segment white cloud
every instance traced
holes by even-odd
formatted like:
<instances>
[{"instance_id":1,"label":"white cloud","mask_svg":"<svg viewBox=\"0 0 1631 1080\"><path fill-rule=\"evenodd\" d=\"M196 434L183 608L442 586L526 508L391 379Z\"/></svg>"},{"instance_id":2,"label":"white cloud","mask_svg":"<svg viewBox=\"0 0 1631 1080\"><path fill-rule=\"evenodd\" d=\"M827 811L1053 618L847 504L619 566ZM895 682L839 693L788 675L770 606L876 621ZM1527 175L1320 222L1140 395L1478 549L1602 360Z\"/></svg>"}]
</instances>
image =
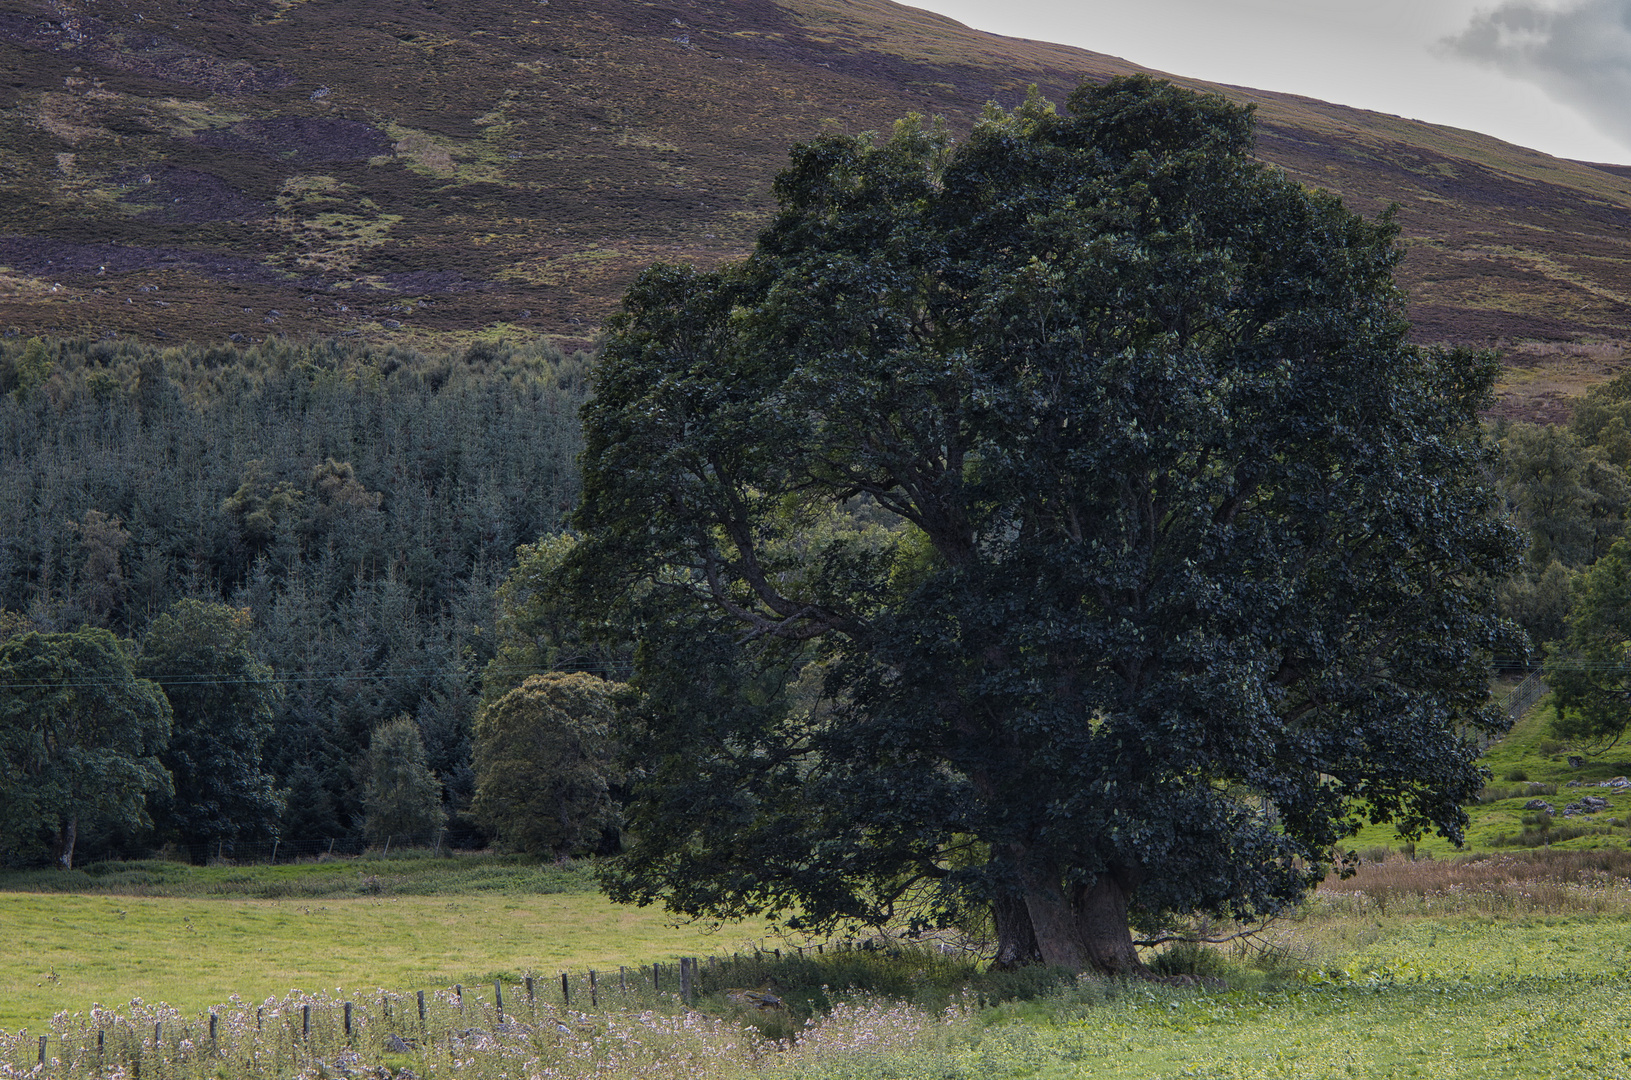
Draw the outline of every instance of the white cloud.
<instances>
[{"instance_id":1,"label":"white cloud","mask_svg":"<svg viewBox=\"0 0 1631 1080\"><path fill-rule=\"evenodd\" d=\"M1450 54L1490 66L1509 76L1535 83L1557 100L1577 110L1606 134L1631 148L1631 0L1589 0L1562 8L1526 0L1515 0L1490 11L1479 11L1466 28L1440 42Z\"/></svg>"}]
</instances>

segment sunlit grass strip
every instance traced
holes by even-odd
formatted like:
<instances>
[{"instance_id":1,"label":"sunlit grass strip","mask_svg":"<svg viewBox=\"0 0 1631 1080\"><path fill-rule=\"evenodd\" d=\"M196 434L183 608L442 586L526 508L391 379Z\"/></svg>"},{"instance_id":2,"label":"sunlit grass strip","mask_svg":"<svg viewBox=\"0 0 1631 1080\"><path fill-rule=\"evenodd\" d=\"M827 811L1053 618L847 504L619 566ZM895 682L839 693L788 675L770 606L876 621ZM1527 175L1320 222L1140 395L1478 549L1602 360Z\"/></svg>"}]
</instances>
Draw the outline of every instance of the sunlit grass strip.
<instances>
[{"instance_id":1,"label":"sunlit grass strip","mask_svg":"<svg viewBox=\"0 0 1631 1080\"><path fill-rule=\"evenodd\" d=\"M249 1000L337 986L385 986L400 989L515 981L530 971L543 979L592 968L615 975L619 965L673 964L679 957L751 951L755 943L781 948L762 923L723 927L677 925L661 911L616 905L598 894L333 897L313 902L0 894L0 923L8 946L0 950L0 1030L39 1027L56 1012L82 1010L93 1002L166 1001L191 1014L239 993Z\"/></svg>"}]
</instances>

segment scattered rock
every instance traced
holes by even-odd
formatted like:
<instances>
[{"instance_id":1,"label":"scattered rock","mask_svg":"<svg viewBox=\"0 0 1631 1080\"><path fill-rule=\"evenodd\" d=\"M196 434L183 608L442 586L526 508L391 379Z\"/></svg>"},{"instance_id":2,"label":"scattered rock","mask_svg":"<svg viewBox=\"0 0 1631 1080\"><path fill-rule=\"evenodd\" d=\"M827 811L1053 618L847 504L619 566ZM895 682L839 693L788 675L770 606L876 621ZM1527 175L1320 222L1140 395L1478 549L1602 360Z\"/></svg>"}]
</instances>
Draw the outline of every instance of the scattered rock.
<instances>
[{"instance_id":1,"label":"scattered rock","mask_svg":"<svg viewBox=\"0 0 1631 1080\"><path fill-rule=\"evenodd\" d=\"M1576 755L1570 755L1567 760L1570 768L1579 769L1583 767L1584 763L1584 757Z\"/></svg>"},{"instance_id":2,"label":"scattered rock","mask_svg":"<svg viewBox=\"0 0 1631 1080\"><path fill-rule=\"evenodd\" d=\"M385 1051L393 1053L409 1053L416 1049L416 1044L409 1040L404 1039L393 1033L387 1033L384 1038L383 1043Z\"/></svg>"},{"instance_id":3,"label":"scattered rock","mask_svg":"<svg viewBox=\"0 0 1631 1080\"><path fill-rule=\"evenodd\" d=\"M1578 780L1570 780L1566 786L1572 788L1577 788L1582 786L1582 782Z\"/></svg>"},{"instance_id":4,"label":"scattered rock","mask_svg":"<svg viewBox=\"0 0 1631 1080\"><path fill-rule=\"evenodd\" d=\"M1611 804L1608 799L1597 796L1588 795L1576 802L1568 804L1564 810L1564 816L1572 816L1576 814L1594 814L1610 808Z\"/></svg>"},{"instance_id":5,"label":"scattered rock","mask_svg":"<svg viewBox=\"0 0 1631 1080\"><path fill-rule=\"evenodd\" d=\"M1534 811L1543 811L1549 813L1555 812L1553 805L1546 801L1538 798L1529 800L1522 809Z\"/></svg>"}]
</instances>

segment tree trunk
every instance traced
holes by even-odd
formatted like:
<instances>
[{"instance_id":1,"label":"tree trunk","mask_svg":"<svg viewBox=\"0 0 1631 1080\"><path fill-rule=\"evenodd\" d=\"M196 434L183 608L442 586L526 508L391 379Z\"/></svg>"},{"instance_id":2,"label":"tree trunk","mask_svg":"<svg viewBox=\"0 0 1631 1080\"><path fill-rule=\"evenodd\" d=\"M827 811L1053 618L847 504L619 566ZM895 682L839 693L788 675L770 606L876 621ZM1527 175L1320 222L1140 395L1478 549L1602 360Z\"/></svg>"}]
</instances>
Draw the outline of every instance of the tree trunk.
<instances>
[{"instance_id":1,"label":"tree trunk","mask_svg":"<svg viewBox=\"0 0 1631 1080\"><path fill-rule=\"evenodd\" d=\"M1092 885L1061 887L1061 876L1029 875L1024 899L1042 960L1049 964L1106 975L1143 977L1148 974L1132 941L1126 912L1131 891L1129 874L1106 871Z\"/></svg>"},{"instance_id":2,"label":"tree trunk","mask_svg":"<svg viewBox=\"0 0 1631 1080\"><path fill-rule=\"evenodd\" d=\"M1105 872L1090 886L1077 888L1073 897L1077 924L1091 968L1100 973L1128 976L1147 976L1148 971L1140 959L1131 937L1127 911L1131 890L1124 875Z\"/></svg>"},{"instance_id":3,"label":"tree trunk","mask_svg":"<svg viewBox=\"0 0 1631 1080\"><path fill-rule=\"evenodd\" d=\"M1007 970L1040 961L1042 957L1024 897L1015 893L1004 892L997 895L993 902L993 916L997 939L997 954L992 965L997 969Z\"/></svg>"},{"instance_id":4,"label":"tree trunk","mask_svg":"<svg viewBox=\"0 0 1631 1080\"><path fill-rule=\"evenodd\" d=\"M1045 963L1079 972L1089 967L1088 953L1068 899L1056 881L1028 881L1024 899L1041 957Z\"/></svg>"},{"instance_id":5,"label":"tree trunk","mask_svg":"<svg viewBox=\"0 0 1631 1080\"><path fill-rule=\"evenodd\" d=\"M56 850L55 854L57 865L64 870L71 870L77 834L77 815L71 815L61 821L55 846Z\"/></svg>"}]
</instances>

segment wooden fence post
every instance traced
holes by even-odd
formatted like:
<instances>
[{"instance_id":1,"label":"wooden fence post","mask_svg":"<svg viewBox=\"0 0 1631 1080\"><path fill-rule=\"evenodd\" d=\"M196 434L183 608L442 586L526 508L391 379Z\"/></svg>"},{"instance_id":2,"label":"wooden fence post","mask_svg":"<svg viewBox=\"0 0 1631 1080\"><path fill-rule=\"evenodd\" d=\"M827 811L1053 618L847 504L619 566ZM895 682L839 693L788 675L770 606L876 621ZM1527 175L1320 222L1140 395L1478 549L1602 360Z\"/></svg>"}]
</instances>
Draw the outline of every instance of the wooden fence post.
<instances>
[{"instance_id":1,"label":"wooden fence post","mask_svg":"<svg viewBox=\"0 0 1631 1080\"><path fill-rule=\"evenodd\" d=\"M162 1040L163 1022L155 1022L154 1031L154 1037L155 1049L158 1050L162 1048Z\"/></svg>"},{"instance_id":2,"label":"wooden fence post","mask_svg":"<svg viewBox=\"0 0 1631 1080\"><path fill-rule=\"evenodd\" d=\"M626 967L620 965L619 972L619 984L620 992L627 994Z\"/></svg>"},{"instance_id":3,"label":"wooden fence post","mask_svg":"<svg viewBox=\"0 0 1631 1080\"><path fill-rule=\"evenodd\" d=\"M528 1001L529 1007L529 1011L536 1012L535 1001L535 990L534 977L531 975L527 975L524 980L525 991Z\"/></svg>"},{"instance_id":4,"label":"wooden fence post","mask_svg":"<svg viewBox=\"0 0 1631 1080\"><path fill-rule=\"evenodd\" d=\"M591 968L588 973L591 1008L598 1008L597 977L596 972Z\"/></svg>"},{"instance_id":5,"label":"wooden fence post","mask_svg":"<svg viewBox=\"0 0 1631 1080\"><path fill-rule=\"evenodd\" d=\"M417 992L417 999L418 1015L422 1026L426 1026L426 1007L425 994L422 989Z\"/></svg>"},{"instance_id":6,"label":"wooden fence post","mask_svg":"<svg viewBox=\"0 0 1631 1080\"><path fill-rule=\"evenodd\" d=\"M352 1036L352 1023L353 1003L347 1000L343 1005L344 1021L344 1033L348 1041Z\"/></svg>"},{"instance_id":7,"label":"wooden fence post","mask_svg":"<svg viewBox=\"0 0 1631 1080\"><path fill-rule=\"evenodd\" d=\"M660 991L660 981L659 976L660 964L654 963L652 968L653 982L653 987L654 991Z\"/></svg>"},{"instance_id":8,"label":"wooden fence post","mask_svg":"<svg viewBox=\"0 0 1631 1080\"><path fill-rule=\"evenodd\" d=\"M562 972L561 977L561 984L563 999L563 1006L570 1006L569 976L567 972Z\"/></svg>"},{"instance_id":9,"label":"wooden fence post","mask_svg":"<svg viewBox=\"0 0 1631 1080\"><path fill-rule=\"evenodd\" d=\"M495 1004L497 1023L503 1023L503 1000L502 995L501 980L495 980L494 985Z\"/></svg>"},{"instance_id":10,"label":"wooden fence post","mask_svg":"<svg viewBox=\"0 0 1631 1080\"><path fill-rule=\"evenodd\" d=\"M38 1064L44 1067L48 1036L42 1035L38 1041Z\"/></svg>"},{"instance_id":11,"label":"wooden fence post","mask_svg":"<svg viewBox=\"0 0 1631 1080\"><path fill-rule=\"evenodd\" d=\"M217 1032L218 1018L216 1013L212 1011L209 1015L209 1035L212 1054L218 1054Z\"/></svg>"},{"instance_id":12,"label":"wooden fence post","mask_svg":"<svg viewBox=\"0 0 1631 1080\"><path fill-rule=\"evenodd\" d=\"M302 1038L309 1041L310 1035L310 1023L311 1007L308 1003L302 1006Z\"/></svg>"},{"instance_id":13,"label":"wooden fence post","mask_svg":"<svg viewBox=\"0 0 1631 1080\"><path fill-rule=\"evenodd\" d=\"M688 1007L692 1004L693 960L688 957L681 957L679 963L680 996L683 1004Z\"/></svg>"}]
</instances>

